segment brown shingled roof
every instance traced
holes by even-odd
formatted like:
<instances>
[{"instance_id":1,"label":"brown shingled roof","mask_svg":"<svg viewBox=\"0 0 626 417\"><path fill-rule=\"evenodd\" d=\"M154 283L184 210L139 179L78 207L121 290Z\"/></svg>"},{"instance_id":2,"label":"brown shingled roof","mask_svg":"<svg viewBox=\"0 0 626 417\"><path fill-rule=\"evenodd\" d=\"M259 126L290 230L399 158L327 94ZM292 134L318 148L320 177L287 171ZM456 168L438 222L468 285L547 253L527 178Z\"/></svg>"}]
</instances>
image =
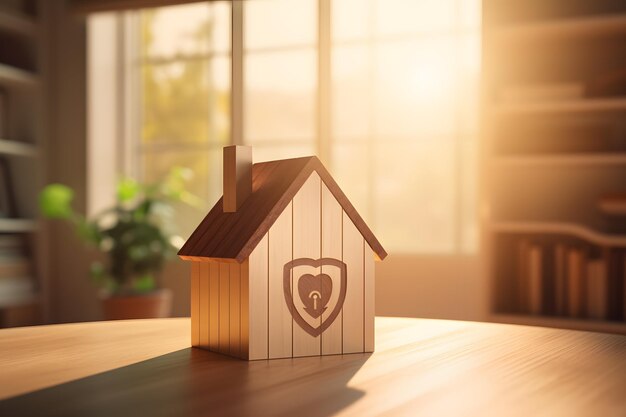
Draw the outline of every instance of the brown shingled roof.
<instances>
[{"instance_id":1,"label":"brown shingled roof","mask_svg":"<svg viewBox=\"0 0 626 417\"><path fill-rule=\"evenodd\" d=\"M317 172L325 184L337 200L381 261L386 257L387 253L334 180L316 156L308 157L274 161L254 164L252 171L253 191L237 212L229 213L224 212L221 198L214 206L191 235L178 254L182 259L193 260L200 258L229 259L242 262L246 259L308 178L313 171Z\"/></svg>"}]
</instances>

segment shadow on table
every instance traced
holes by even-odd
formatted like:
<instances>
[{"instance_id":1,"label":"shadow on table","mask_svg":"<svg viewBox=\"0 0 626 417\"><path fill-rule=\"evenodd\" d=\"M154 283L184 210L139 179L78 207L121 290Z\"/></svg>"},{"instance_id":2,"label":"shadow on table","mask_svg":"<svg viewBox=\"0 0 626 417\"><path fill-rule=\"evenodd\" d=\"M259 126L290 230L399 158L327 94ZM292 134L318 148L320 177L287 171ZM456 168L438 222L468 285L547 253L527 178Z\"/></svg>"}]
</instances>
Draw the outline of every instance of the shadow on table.
<instances>
[{"instance_id":1,"label":"shadow on table","mask_svg":"<svg viewBox=\"0 0 626 417\"><path fill-rule=\"evenodd\" d=\"M281 415L301 417L308 416L329 416L355 402L365 394L361 391L347 387L347 383L368 359L370 354L358 354L249 362L231 358L198 349L188 348L138 363L31 393L0 401L0 416L154 416L247 415L254 416Z\"/></svg>"}]
</instances>

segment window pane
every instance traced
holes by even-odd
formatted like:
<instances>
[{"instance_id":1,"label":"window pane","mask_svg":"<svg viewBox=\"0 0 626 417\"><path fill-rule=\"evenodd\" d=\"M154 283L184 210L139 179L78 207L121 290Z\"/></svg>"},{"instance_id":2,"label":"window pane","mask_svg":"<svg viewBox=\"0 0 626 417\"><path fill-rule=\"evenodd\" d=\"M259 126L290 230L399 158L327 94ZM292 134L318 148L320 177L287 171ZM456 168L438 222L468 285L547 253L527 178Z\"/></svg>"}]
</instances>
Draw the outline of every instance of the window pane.
<instances>
[{"instance_id":1,"label":"window pane","mask_svg":"<svg viewBox=\"0 0 626 417\"><path fill-rule=\"evenodd\" d=\"M180 61L171 64L157 65L147 65L142 67L142 84L143 112L142 137L143 143L148 144L158 142L203 142L207 140L208 134L208 71L207 66L204 62L196 61Z\"/></svg>"},{"instance_id":2,"label":"window pane","mask_svg":"<svg viewBox=\"0 0 626 417\"><path fill-rule=\"evenodd\" d=\"M253 144L260 139L313 139L315 127L316 54L314 50L302 50L304 51L247 54L245 61L245 132L246 140Z\"/></svg>"},{"instance_id":3,"label":"window pane","mask_svg":"<svg viewBox=\"0 0 626 417\"><path fill-rule=\"evenodd\" d=\"M378 135L407 137L416 134L441 135L451 134L456 128L454 119L457 100L456 84L457 80L457 44L454 38L430 38L425 40L381 43L379 47L376 63L376 96L375 100L377 131Z\"/></svg>"},{"instance_id":4,"label":"window pane","mask_svg":"<svg viewBox=\"0 0 626 417\"><path fill-rule=\"evenodd\" d=\"M482 9L481 0L455 0L458 2L460 21L462 28L467 29L474 29L477 33L479 30L482 18Z\"/></svg>"},{"instance_id":5,"label":"window pane","mask_svg":"<svg viewBox=\"0 0 626 417\"><path fill-rule=\"evenodd\" d=\"M466 136L460 138L461 153L460 170L461 175L459 187L460 187L461 227L460 233L461 239L461 251L466 253L476 252L478 249L478 227L479 223L478 214L478 152L475 136Z\"/></svg>"},{"instance_id":6,"label":"window pane","mask_svg":"<svg viewBox=\"0 0 626 417\"><path fill-rule=\"evenodd\" d=\"M206 202L207 202L207 209L212 207L222 196L223 192L223 150L221 146L216 148L212 148L207 152L208 164L207 172L208 182L207 180L208 186ZM197 226L198 222L193 226Z\"/></svg>"},{"instance_id":7,"label":"window pane","mask_svg":"<svg viewBox=\"0 0 626 417\"><path fill-rule=\"evenodd\" d=\"M331 17L333 41L342 41L362 39L367 39L371 31L370 26L370 22L373 11L372 4L372 0L332 0L331 9Z\"/></svg>"},{"instance_id":8,"label":"window pane","mask_svg":"<svg viewBox=\"0 0 626 417\"><path fill-rule=\"evenodd\" d=\"M315 155L315 146L312 140L304 143L294 141L291 143L279 145L274 144L270 145L262 145L264 144L255 145L253 152L254 162L261 162L284 159L310 156Z\"/></svg>"},{"instance_id":9,"label":"window pane","mask_svg":"<svg viewBox=\"0 0 626 417\"><path fill-rule=\"evenodd\" d=\"M371 108L373 104L373 93L371 83L371 77L372 69L370 63L371 49L366 46L344 46L334 48L332 63L332 79L333 83L332 104L333 117L332 121L333 137L344 139L349 138L366 137L372 134L372 125Z\"/></svg>"},{"instance_id":10,"label":"window pane","mask_svg":"<svg viewBox=\"0 0 626 417\"><path fill-rule=\"evenodd\" d=\"M209 48L209 30L211 23L209 8L206 3L193 3L195 4L146 9L141 12L141 42L143 55L164 57L169 56L197 54L207 52Z\"/></svg>"},{"instance_id":11,"label":"window pane","mask_svg":"<svg viewBox=\"0 0 626 417\"><path fill-rule=\"evenodd\" d=\"M212 144L223 146L229 145L230 134L230 58L216 58L209 61L208 71L210 72L208 76L211 81L209 92L209 113L207 117L210 123L208 141Z\"/></svg>"},{"instance_id":12,"label":"window pane","mask_svg":"<svg viewBox=\"0 0 626 417\"><path fill-rule=\"evenodd\" d=\"M176 216L171 220L183 237L187 237L200 221L207 211L217 200L221 193L222 171L221 167L222 161L222 152L220 148L212 150L200 151L145 152L143 156L143 180L149 183L161 181L173 167L185 167L191 169L194 174L193 180L188 183L187 190L201 198L204 203L202 207L194 208L184 204L176 205Z\"/></svg>"},{"instance_id":13,"label":"window pane","mask_svg":"<svg viewBox=\"0 0 626 417\"><path fill-rule=\"evenodd\" d=\"M294 45L312 45L316 43L317 29L317 0L249 0L244 3L244 24L245 46L248 49L279 47Z\"/></svg>"},{"instance_id":14,"label":"window pane","mask_svg":"<svg viewBox=\"0 0 626 417\"><path fill-rule=\"evenodd\" d=\"M167 58L203 54L210 52L228 52L230 48L230 29L231 19L229 2L221 1L209 4L202 3L147 9L140 11L141 33L141 47L142 55L154 58Z\"/></svg>"},{"instance_id":15,"label":"window pane","mask_svg":"<svg viewBox=\"0 0 626 417\"><path fill-rule=\"evenodd\" d=\"M209 36L209 45L212 45L213 52L230 52L231 44L231 6L229 1L218 1L210 4L210 21L209 19L210 29L208 30Z\"/></svg>"},{"instance_id":16,"label":"window pane","mask_svg":"<svg viewBox=\"0 0 626 417\"><path fill-rule=\"evenodd\" d=\"M213 60L199 61L179 61L169 64L146 65L142 67L142 140L143 144L205 142L224 144L228 141L229 90L230 86L229 69L229 60L225 58L217 58Z\"/></svg>"},{"instance_id":17,"label":"window pane","mask_svg":"<svg viewBox=\"0 0 626 417\"><path fill-rule=\"evenodd\" d=\"M469 133L478 134L479 111L480 105L480 40L478 35L472 35L470 36L465 36L459 40L460 44L460 65L458 91L461 117L459 129L464 133Z\"/></svg>"},{"instance_id":18,"label":"window pane","mask_svg":"<svg viewBox=\"0 0 626 417\"><path fill-rule=\"evenodd\" d=\"M371 217L369 199L372 179L374 176L372 171L373 167L368 158L368 150L367 143L362 143L335 141L332 150L332 160L330 168L333 176L350 201L367 223L374 227L373 222Z\"/></svg>"},{"instance_id":19,"label":"window pane","mask_svg":"<svg viewBox=\"0 0 626 417\"><path fill-rule=\"evenodd\" d=\"M389 252L400 253L425 253L450 252L454 250L454 209L456 204L454 197L456 185L453 173L454 159L454 143L451 137L447 140L438 139L392 142L378 139L376 147L374 215L376 229Z\"/></svg>"},{"instance_id":20,"label":"window pane","mask_svg":"<svg viewBox=\"0 0 626 417\"><path fill-rule=\"evenodd\" d=\"M376 0L376 32L379 36L417 33L439 31L452 31L456 14L456 9L455 0Z\"/></svg>"}]
</instances>

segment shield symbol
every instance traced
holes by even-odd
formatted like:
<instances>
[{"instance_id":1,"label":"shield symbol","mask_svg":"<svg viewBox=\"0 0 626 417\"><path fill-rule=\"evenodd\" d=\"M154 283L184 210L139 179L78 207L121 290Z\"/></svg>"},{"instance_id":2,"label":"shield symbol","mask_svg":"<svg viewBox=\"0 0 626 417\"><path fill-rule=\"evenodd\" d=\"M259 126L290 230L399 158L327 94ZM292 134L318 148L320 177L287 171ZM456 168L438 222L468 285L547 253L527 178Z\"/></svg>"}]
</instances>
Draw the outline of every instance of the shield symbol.
<instances>
[{"instance_id":1,"label":"shield symbol","mask_svg":"<svg viewBox=\"0 0 626 417\"><path fill-rule=\"evenodd\" d=\"M283 283L285 301L293 318L303 330L315 337L324 332L334 321L341 310L346 297L347 283L347 268L344 262L331 258L323 258L315 260L310 258L298 258L284 264ZM297 289L297 293L294 297L294 289Z\"/></svg>"}]
</instances>

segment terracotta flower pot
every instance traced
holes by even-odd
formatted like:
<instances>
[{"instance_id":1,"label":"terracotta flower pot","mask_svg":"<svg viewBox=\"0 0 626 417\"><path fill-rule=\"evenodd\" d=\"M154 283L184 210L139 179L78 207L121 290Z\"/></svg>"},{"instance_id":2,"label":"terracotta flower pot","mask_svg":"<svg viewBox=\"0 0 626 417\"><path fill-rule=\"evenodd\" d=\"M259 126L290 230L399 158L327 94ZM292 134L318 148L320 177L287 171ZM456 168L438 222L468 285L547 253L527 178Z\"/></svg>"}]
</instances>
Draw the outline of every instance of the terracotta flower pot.
<instances>
[{"instance_id":1,"label":"terracotta flower pot","mask_svg":"<svg viewBox=\"0 0 626 417\"><path fill-rule=\"evenodd\" d=\"M136 319L169 317L171 314L171 307L172 293L170 289L160 289L149 293L140 295L102 297L101 301L105 320Z\"/></svg>"}]
</instances>

